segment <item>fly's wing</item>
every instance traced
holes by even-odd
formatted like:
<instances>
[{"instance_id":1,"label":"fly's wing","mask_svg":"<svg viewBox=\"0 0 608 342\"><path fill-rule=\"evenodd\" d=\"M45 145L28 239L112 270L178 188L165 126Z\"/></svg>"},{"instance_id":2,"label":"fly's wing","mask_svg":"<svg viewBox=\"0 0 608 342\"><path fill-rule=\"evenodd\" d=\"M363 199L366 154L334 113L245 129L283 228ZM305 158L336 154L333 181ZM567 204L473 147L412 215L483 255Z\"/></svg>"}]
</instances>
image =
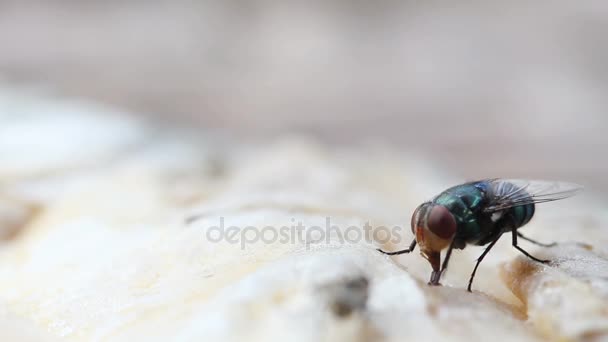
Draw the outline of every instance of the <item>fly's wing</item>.
<instances>
[{"instance_id":1,"label":"fly's wing","mask_svg":"<svg viewBox=\"0 0 608 342\"><path fill-rule=\"evenodd\" d=\"M488 183L488 194L490 200L484 211L489 212L494 212L517 206L536 203L543 203L562 199L570 197L576 194L582 190L582 186L571 183L533 180L503 179L492 179L481 182Z\"/></svg>"}]
</instances>

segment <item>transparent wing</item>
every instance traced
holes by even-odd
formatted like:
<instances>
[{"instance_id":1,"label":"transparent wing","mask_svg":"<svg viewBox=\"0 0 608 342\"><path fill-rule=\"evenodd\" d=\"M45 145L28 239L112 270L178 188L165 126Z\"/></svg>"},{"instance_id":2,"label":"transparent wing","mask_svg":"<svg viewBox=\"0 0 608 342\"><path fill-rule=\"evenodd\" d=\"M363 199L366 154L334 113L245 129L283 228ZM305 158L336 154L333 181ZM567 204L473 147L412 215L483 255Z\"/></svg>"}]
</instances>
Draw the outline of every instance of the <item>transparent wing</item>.
<instances>
[{"instance_id":1,"label":"transparent wing","mask_svg":"<svg viewBox=\"0 0 608 342\"><path fill-rule=\"evenodd\" d=\"M549 181L512 179L491 179L484 181L489 185L488 194L491 197L489 205L483 210L487 212L494 212L517 206L535 203L543 203L563 199L573 196L582 190L582 186L572 183Z\"/></svg>"}]
</instances>

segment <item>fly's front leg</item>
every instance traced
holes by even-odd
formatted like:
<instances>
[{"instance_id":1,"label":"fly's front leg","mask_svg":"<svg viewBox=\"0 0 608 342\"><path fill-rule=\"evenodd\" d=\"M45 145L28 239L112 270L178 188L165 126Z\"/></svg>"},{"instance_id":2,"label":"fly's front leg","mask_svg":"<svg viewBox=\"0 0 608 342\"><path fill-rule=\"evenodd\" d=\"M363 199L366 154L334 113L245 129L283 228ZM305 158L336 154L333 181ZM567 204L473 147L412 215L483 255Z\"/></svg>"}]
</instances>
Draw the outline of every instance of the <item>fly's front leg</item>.
<instances>
[{"instance_id":1,"label":"fly's front leg","mask_svg":"<svg viewBox=\"0 0 608 342\"><path fill-rule=\"evenodd\" d=\"M557 245L557 243L556 242L548 244L541 243L530 238L526 237L518 231L517 232L517 236L527 241L542 247L553 247Z\"/></svg>"},{"instance_id":2,"label":"fly's front leg","mask_svg":"<svg viewBox=\"0 0 608 342\"><path fill-rule=\"evenodd\" d=\"M408 249L392 252L387 252L380 249L377 249L377 251L387 255L397 255L404 254L412 252L415 248L417 243L418 242L414 239L411 243Z\"/></svg>"},{"instance_id":3,"label":"fly's front leg","mask_svg":"<svg viewBox=\"0 0 608 342\"><path fill-rule=\"evenodd\" d=\"M551 261L549 260L545 260L539 259L531 255L526 251L520 247L519 248L517 238L520 234L515 230L512 230L512 243L513 247L514 247L529 258L538 262L543 263L548 263Z\"/></svg>"}]
</instances>

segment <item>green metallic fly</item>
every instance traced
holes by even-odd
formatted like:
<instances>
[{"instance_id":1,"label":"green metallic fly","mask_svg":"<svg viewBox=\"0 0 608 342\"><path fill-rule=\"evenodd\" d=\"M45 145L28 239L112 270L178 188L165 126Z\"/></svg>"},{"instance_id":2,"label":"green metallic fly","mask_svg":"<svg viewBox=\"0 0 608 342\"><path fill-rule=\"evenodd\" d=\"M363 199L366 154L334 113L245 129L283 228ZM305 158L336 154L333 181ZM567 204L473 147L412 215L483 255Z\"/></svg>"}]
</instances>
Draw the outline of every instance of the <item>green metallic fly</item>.
<instances>
[{"instance_id":1,"label":"green metallic fly","mask_svg":"<svg viewBox=\"0 0 608 342\"><path fill-rule=\"evenodd\" d=\"M467 289L471 293L471 286L477 269L480 263L504 233L511 233L513 246L529 258L540 263L548 263L550 260L541 260L531 255L518 245L518 237L543 247L550 247L556 244L544 244L525 237L517 230L530 221L534 214L536 204L558 200L573 196L583 188L579 185L568 183L558 182L500 179L488 179L458 185L447 189L430 201L422 204L415 210L411 219L411 228L415 236L408 249L392 252L379 251L388 255L397 255L411 252L420 244L421 255L430 262L433 270L430 277L429 285L440 285L439 281L448 264L453 249L464 249L468 244L480 246L488 245L478 259L470 278ZM441 251L448 248L442 265L441 263Z\"/></svg>"}]
</instances>

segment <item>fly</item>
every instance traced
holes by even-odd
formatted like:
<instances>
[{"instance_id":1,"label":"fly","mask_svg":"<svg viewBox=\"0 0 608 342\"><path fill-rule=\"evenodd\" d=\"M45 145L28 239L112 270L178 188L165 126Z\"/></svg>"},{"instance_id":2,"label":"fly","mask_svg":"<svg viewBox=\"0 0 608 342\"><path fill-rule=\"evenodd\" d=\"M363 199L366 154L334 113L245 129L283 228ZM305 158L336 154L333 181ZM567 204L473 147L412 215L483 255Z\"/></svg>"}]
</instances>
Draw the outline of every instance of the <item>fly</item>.
<instances>
[{"instance_id":1,"label":"fly","mask_svg":"<svg viewBox=\"0 0 608 342\"><path fill-rule=\"evenodd\" d=\"M532 260L546 264L550 260L542 260L533 256L518 245L518 237L540 246L550 247L556 244L544 244L526 237L517 230L529 222L534 215L536 204L558 200L573 196L581 190L581 186L572 183L503 179L487 179L454 186L444 191L430 201L422 204L414 211L411 220L411 229L415 236L408 249L393 252L379 251L388 255L396 255L412 252L418 243L423 257L428 260L432 268L429 285L440 285L439 281L448 264L453 249L463 249L468 245L487 246L478 259L470 278L467 289L470 293L477 267L504 233L511 233L512 246ZM441 251L448 248L442 264L441 263Z\"/></svg>"}]
</instances>

